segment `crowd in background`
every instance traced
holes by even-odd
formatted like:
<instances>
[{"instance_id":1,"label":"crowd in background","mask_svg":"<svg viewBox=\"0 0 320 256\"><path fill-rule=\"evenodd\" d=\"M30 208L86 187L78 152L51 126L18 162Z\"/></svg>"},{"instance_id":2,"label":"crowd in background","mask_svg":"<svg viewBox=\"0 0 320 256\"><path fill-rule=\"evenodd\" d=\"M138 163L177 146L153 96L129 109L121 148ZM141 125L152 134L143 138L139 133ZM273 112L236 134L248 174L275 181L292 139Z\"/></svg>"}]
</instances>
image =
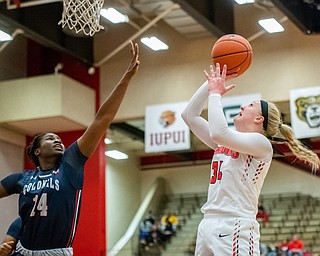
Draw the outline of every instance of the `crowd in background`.
<instances>
[{"instance_id":1,"label":"crowd in background","mask_svg":"<svg viewBox=\"0 0 320 256\"><path fill-rule=\"evenodd\" d=\"M139 229L139 256L144 256L149 255L160 256L162 251L165 249L167 244L171 242L171 239L176 233L179 228L179 218L175 212L169 212L165 214L160 218L155 217L150 210L140 224ZM273 243L267 244L260 242L260 252L261 256L320 256L317 254L310 254L305 247L303 241L298 234L293 234L292 239L287 239ZM269 213L259 201L258 212L256 217L260 224L260 228L263 229L269 220Z\"/></svg>"},{"instance_id":2,"label":"crowd in background","mask_svg":"<svg viewBox=\"0 0 320 256\"><path fill-rule=\"evenodd\" d=\"M149 255L152 250L152 255L161 255L161 251L166 248L166 244L171 242L171 237L176 234L177 230L179 226L179 220L178 215L172 212L169 212L161 217L159 222L152 213L152 211L148 211L147 215L141 222L139 228L139 256Z\"/></svg>"},{"instance_id":3,"label":"crowd in background","mask_svg":"<svg viewBox=\"0 0 320 256\"><path fill-rule=\"evenodd\" d=\"M280 241L277 243L266 244L262 242L260 242L260 252L261 256L313 256L305 250L304 243L300 238L298 234L294 234L291 240L287 239ZM264 228L266 224L269 220L269 215L267 211L261 203L259 202L258 208L258 212L256 217L260 224L262 230Z\"/></svg>"},{"instance_id":4,"label":"crowd in background","mask_svg":"<svg viewBox=\"0 0 320 256\"><path fill-rule=\"evenodd\" d=\"M267 245L263 243L260 243L260 248L261 256L309 256L313 255L304 250L306 249L304 247L304 243L297 234L294 234L291 240L284 240L282 241L277 244L271 244Z\"/></svg>"}]
</instances>

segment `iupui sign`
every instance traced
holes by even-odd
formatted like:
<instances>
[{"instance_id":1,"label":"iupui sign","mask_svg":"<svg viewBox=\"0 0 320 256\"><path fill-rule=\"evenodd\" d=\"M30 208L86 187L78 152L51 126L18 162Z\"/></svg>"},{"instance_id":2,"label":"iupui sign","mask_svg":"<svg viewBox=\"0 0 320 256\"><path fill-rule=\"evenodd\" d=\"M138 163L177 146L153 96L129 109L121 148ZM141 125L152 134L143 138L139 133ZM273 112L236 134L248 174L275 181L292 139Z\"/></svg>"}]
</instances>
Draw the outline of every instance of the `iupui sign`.
<instances>
[{"instance_id":1,"label":"iupui sign","mask_svg":"<svg viewBox=\"0 0 320 256\"><path fill-rule=\"evenodd\" d=\"M305 138L316 137L320 136L320 87L312 87L308 88L295 89L290 91L290 103L291 125L297 138Z\"/></svg>"},{"instance_id":2,"label":"iupui sign","mask_svg":"<svg viewBox=\"0 0 320 256\"><path fill-rule=\"evenodd\" d=\"M186 106L187 102L181 102L179 103L172 103L156 105L147 106L145 112L145 152L149 153L154 152L160 152L173 151L186 150L190 148L190 130L181 117L182 112Z\"/></svg>"}]
</instances>

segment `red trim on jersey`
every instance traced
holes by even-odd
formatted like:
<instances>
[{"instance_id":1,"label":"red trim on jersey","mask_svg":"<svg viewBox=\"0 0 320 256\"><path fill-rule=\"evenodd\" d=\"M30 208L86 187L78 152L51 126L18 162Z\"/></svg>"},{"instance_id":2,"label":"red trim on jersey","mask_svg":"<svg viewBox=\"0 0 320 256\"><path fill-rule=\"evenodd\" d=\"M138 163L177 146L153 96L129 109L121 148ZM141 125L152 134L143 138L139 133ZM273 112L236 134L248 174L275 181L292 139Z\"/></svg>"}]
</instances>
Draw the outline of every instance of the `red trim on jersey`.
<instances>
[{"instance_id":1,"label":"red trim on jersey","mask_svg":"<svg viewBox=\"0 0 320 256\"><path fill-rule=\"evenodd\" d=\"M71 247L74 239L77 226L79 214L80 202L82 190L78 190L76 194L76 199L75 201L76 205L75 210L73 215L73 219L72 226L70 234L66 248Z\"/></svg>"}]
</instances>

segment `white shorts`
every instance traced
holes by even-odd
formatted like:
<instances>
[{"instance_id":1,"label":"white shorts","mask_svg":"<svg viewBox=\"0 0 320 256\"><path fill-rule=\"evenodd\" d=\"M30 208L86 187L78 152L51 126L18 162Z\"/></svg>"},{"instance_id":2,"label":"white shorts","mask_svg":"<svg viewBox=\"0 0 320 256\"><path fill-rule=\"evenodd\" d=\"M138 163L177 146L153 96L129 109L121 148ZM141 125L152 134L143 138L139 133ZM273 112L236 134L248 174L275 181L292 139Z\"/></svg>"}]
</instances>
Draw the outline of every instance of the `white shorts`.
<instances>
[{"instance_id":1,"label":"white shorts","mask_svg":"<svg viewBox=\"0 0 320 256\"><path fill-rule=\"evenodd\" d=\"M20 253L24 256L72 256L73 254L73 249L71 248L61 248L46 250L40 250L32 251L34 250L29 250L23 247L19 241L16 246L16 251Z\"/></svg>"},{"instance_id":2,"label":"white shorts","mask_svg":"<svg viewBox=\"0 0 320 256\"><path fill-rule=\"evenodd\" d=\"M205 215L204 219L199 223L195 251L195 256L249 256L260 256L259 244L260 234L260 228L259 224L255 219L233 218L221 218Z\"/></svg>"}]
</instances>

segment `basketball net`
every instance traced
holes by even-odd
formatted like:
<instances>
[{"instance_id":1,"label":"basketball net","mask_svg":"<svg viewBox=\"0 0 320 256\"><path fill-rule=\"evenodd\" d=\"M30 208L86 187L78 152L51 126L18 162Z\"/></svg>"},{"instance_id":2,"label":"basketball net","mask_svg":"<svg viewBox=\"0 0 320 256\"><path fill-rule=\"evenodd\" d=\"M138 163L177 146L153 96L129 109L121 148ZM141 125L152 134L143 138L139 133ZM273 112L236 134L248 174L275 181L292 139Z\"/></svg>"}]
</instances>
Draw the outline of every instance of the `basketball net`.
<instances>
[{"instance_id":1,"label":"basketball net","mask_svg":"<svg viewBox=\"0 0 320 256\"><path fill-rule=\"evenodd\" d=\"M73 30L78 34L83 34L87 36L92 36L104 27L99 24L100 20L100 12L104 2L104 0L63 0L63 4L64 8L63 9L62 18L58 24L61 24L63 29L67 26L68 29Z\"/></svg>"}]
</instances>

